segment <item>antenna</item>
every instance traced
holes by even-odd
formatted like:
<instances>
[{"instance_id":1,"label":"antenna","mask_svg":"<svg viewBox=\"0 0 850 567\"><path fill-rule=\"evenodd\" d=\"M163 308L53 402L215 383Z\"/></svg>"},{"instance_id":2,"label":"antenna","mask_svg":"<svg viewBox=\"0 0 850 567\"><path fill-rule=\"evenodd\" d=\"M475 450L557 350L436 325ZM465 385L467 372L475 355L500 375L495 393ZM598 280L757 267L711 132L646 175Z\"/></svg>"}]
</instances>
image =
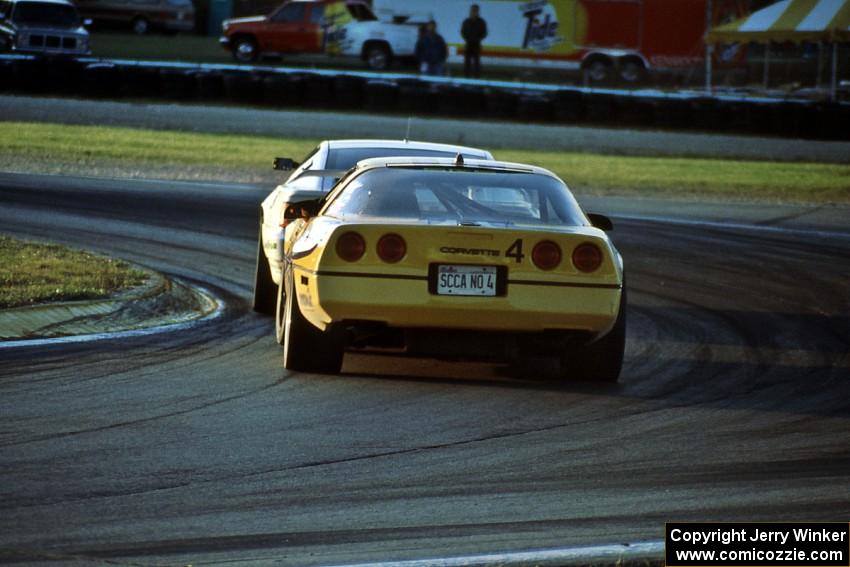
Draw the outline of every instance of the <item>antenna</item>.
<instances>
[{"instance_id":1,"label":"antenna","mask_svg":"<svg viewBox=\"0 0 850 567\"><path fill-rule=\"evenodd\" d=\"M407 130L405 135L404 142L408 142L410 137L411 125L412 121L412 117L408 116L407 126Z\"/></svg>"}]
</instances>

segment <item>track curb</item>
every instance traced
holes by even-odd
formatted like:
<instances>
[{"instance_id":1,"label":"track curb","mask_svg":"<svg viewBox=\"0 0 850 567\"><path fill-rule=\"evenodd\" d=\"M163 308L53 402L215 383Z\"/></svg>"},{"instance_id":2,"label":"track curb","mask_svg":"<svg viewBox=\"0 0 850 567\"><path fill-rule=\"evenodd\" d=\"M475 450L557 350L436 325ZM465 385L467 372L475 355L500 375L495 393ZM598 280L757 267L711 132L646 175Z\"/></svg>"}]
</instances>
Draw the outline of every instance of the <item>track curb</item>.
<instances>
[{"instance_id":1,"label":"track curb","mask_svg":"<svg viewBox=\"0 0 850 567\"><path fill-rule=\"evenodd\" d=\"M145 270L149 275L147 283L105 299L49 303L0 310L0 342L56 338L69 336L124 332L187 322L202 318L217 310L219 306L213 297L190 285L150 270Z\"/></svg>"}]
</instances>

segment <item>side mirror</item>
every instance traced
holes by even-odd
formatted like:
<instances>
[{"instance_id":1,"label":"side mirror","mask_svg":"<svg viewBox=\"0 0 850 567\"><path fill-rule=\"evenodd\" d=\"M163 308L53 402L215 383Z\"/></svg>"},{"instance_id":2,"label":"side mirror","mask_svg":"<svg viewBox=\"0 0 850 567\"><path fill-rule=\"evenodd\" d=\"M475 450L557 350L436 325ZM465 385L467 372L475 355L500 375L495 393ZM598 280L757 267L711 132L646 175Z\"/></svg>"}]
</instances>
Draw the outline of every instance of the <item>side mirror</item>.
<instances>
[{"instance_id":1,"label":"side mirror","mask_svg":"<svg viewBox=\"0 0 850 567\"><path fill-rule=\"evenodd\" d=\"M589 213L587 216L593 226L607 232L613 230L614 228L612 221L605 215L593 213Z\"/></svg>"},{"instance_id":2,"label":"side mirror","mask_svg":"<svg viewBox=\"0 0 850 567\"><path fill-rule=\"evenodd\" d=\"M321 208L322 199L313 199L290 203L286 207L284 214L284 220L291 221L301 218L308 219L316 216Z\"/></svg>"},{"instance_id":3,"label":"side mirror","mask_svg":"<svg viewBox=\"0 0 850 567\"><path fill-rule=\"evenodd\" d=\"M299 163L290 158L276 157L274 160L274 169L280 171L290 171L298 167Z\"/></svg>"}]
</instances>

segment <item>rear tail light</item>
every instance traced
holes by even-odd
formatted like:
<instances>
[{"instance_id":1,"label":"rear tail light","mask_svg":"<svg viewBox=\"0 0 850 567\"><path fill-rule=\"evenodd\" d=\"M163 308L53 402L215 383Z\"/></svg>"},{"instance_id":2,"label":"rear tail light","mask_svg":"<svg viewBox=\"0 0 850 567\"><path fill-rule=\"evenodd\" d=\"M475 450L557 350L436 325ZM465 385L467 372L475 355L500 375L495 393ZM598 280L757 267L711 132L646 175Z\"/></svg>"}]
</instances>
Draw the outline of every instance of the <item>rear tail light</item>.
<instances>
[{"instance_id":1,"label":"rear tail light","mask_svg":"<svg viewBox=\"0 0 850 567\"><path fill-rule=\"evenodd\" d=\"M400 235L394 234L386 234L381 237L377 244L377 254L382 260L388 263L395 263L401 260L406 255L406 245L405 241Z\"/></svg>"},{"instance_id":2,"label":"rear tail light","mask_svg":"<svg viewBox=\"0 0 850 567\"><path fill-rule=\"evenodd\" d=\"M557 267L560 263L562 258L561 249L556 243L547 240L537 243L532 250L532 261L540 270L551 270Z\"/></svg>"},{"instance_id":3,"label":"rear tail light","mask_svg":"<svg viewBox=\"0 0 850 567\"><path fill-rule=\"evenodd\" d=\"M603 255L599 247L592 243L586 242L576 247L573 252L572 257L572 261L574 265L579 271L587 273L595 271L601 266L603 259Z\"/></svg>"},{"instance_id":4,"label":"rear tail light","mask_svg":"<svg viewBox=\"0 0 850 567\"><path fill-rule=\"evenodd\" d=\"M366 245L362 236L355 232L346 232L339 237L336 243L336 254L342 259L349 262L353 262L359 260L364 254L366 250Z\"/></svg>"}]
</instances>

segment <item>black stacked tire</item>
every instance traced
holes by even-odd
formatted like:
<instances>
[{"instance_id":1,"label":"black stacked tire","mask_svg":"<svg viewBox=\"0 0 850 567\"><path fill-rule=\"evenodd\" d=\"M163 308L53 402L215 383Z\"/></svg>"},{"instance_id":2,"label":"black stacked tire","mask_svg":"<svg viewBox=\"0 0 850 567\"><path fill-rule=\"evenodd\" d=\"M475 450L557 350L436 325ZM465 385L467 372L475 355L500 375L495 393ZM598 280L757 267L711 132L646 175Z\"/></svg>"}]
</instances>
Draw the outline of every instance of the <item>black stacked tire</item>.
<instances>
[{"instance_id":1,"label":"black stacked tire","mask_svg":"<svg viewBox=\"0 0 850 567\"><path fill-rule=\"evenodd\" d=\"M21 59L13 62L13 78L12 83L16 92L39 93L49 92L48 70L49 64L47 60L39 58L34 59Z\"/></svg>"},{"instance_id":2,"label":"black stacked tire","mask_svg":"<svg viewBox=\"0 0 850 567\"><path fill-rule=\"evenodd\" d=\"M553 97L553 106L555 118L558 122L573 123L581 122L585 116L584 99L581 91L564 89L556 92Z\"/></svg>"},{"instance_id":3,"label":"black stacked tire","mask_svg":"<svg viewBox=\"0 0 850 567\"><path fill-rule=\"evenodd\" d=\"M397 106L399 111L411 114L428 114L434 112L433 95L430 83L416 79L402 79L397 82L398 86Z\"/></svg>"},{"instance_id":4,"label":"black stacked tire","mask_svg":"<svg viewBox=\"0 0 850 567\"><path fill-rule=\"evenodd\" d=\"M222 73L211 71L200 71L195 76L196 87L199 98L207 100L214 100L223 98L225 94L224 79Z\"/></svg>"},{"instance_id":5,"label":"black stacked tire","mask_svg":"<svg viewBox=\"0 0 850 567\"><path fill-rule=\"evenodd\" d=\"M263 101L263 82L261 77L255 74L246 72L235 72L227 74L224 78L224 82L225 92L228 99L236 102L251 103Z\"/></svg>"},{"instance_id":6,"label":"black stacked tire","mask_svg":"<svg viewBox=\"0 0 850 567\"><path fill-rule=\"evenodd\" d=\"M310 74L305 76L304 81L304 105L316 108L328 108L334 105L334 79L329 76L317 74Z\"/></svg>"},{"instance_id":7,"label":"black stacked tire","mask_svg":"<svg viewBox=\"0 0 850 567\"><path fill-rule=\"evenodd\" d=\"M517 117L521 120L527 122L551 122L553 115L553 107L551 98L544 94L524 94L519 98L517 108Z\"/></svg>"},{"instance_id":8,"label":"black stacked tire","mask_svg":"<svg viewBox=\"0 0 850 567\"><path fill-rule=\"evenodd\" d=\"M356 109L361 107L363 103L363 92L365 81L363 78L347 75L338 75L333 80L333 89L336 106L348 109Z\"/></svg>"},{"instance_id":9,"label":"black stacked tire","mask_svg":"<svg viewBox=\"0 0 850 567\"><path fill-rule=\"evenodd\" d=\"M111 63L102 62L104 63L93 63L86 66L83 71L83 91L85 95L97 98L119 98L123 93L123 85L121 68Z\"/></svg>"},{"instance_id":10,"label":"black stacked tire","mask_svg":"<svg viewBox=\"0 0 850 567\"><path fill-rule=\"evenodd\" d=\"M14 90L15 82L15 73L13 61L7 60L0 60L0 92L6 92Z\"/></svg>"},{"instance_id":11,"label":"black stacked tire","mask_svg":"<svg viewBox=\"0 0 850 567\"><path fill-rule=\"evenodd\" d=\"M655 106L652 101L644 97L634 96L632 97L621 97L620 110L620 119L621 123L628 125L649 127L655 124Z\"/></svg>"},{"instance_id":12,"label":"black stacked tire","mask_svg":"<svg viewBox=\"0 0 850 567\"><path fill-rule=\"evenodd\" d=\"M196 81L194 72L178 69L162 69L160 72L160 79L161 91L164 98L171 100L187 100L196 97Z\"/></svg>"},{"instance_id":13,"label":"black stacked tire","mask_svg":"<svg viewBox=\"0 0 850 567\"><path fill-rule=\"evenodd\" d=\"M364 96L365 107L369 110L380 112L394 111L397 103L399 87L396 82L384 80L371 80L365 85Z\"/></svg>"},{"instance_id":14,"label":"black stacked tire","mask_svg":"<svg viewBox=\"0 0 850 567\"><path fill-rule=\"evenodd\" d=\"M585 114L587 121L594 123L604 123L617 122L619 115L619 100L617 96L603 93L589 93L585 98Z\"/></svg>"},{"instance_id":15,"label":"black stacked tire","mask_svg":"<svg viewBox=\"0 0 850 567\"><path fill-rule=\"evenodd\" d=\"M123 68L124 84L126 92L128 96L145 98L150 97L161 97L162 93L160 87L160 73L158 68L138 65L133 66L127 66Z\"/></svg>"},{"instance_id":16,"label":"black stacked tire","mask_svg":"<svg viewBox=\"0 0 850 567\"><path fill-rule=\"evenodd\" d=\"M496 119L511 119L516 117L518 96L515 92L499 89L490 89L485 94L484 104L487 116Z\"/></svg>"}]
</instances>

